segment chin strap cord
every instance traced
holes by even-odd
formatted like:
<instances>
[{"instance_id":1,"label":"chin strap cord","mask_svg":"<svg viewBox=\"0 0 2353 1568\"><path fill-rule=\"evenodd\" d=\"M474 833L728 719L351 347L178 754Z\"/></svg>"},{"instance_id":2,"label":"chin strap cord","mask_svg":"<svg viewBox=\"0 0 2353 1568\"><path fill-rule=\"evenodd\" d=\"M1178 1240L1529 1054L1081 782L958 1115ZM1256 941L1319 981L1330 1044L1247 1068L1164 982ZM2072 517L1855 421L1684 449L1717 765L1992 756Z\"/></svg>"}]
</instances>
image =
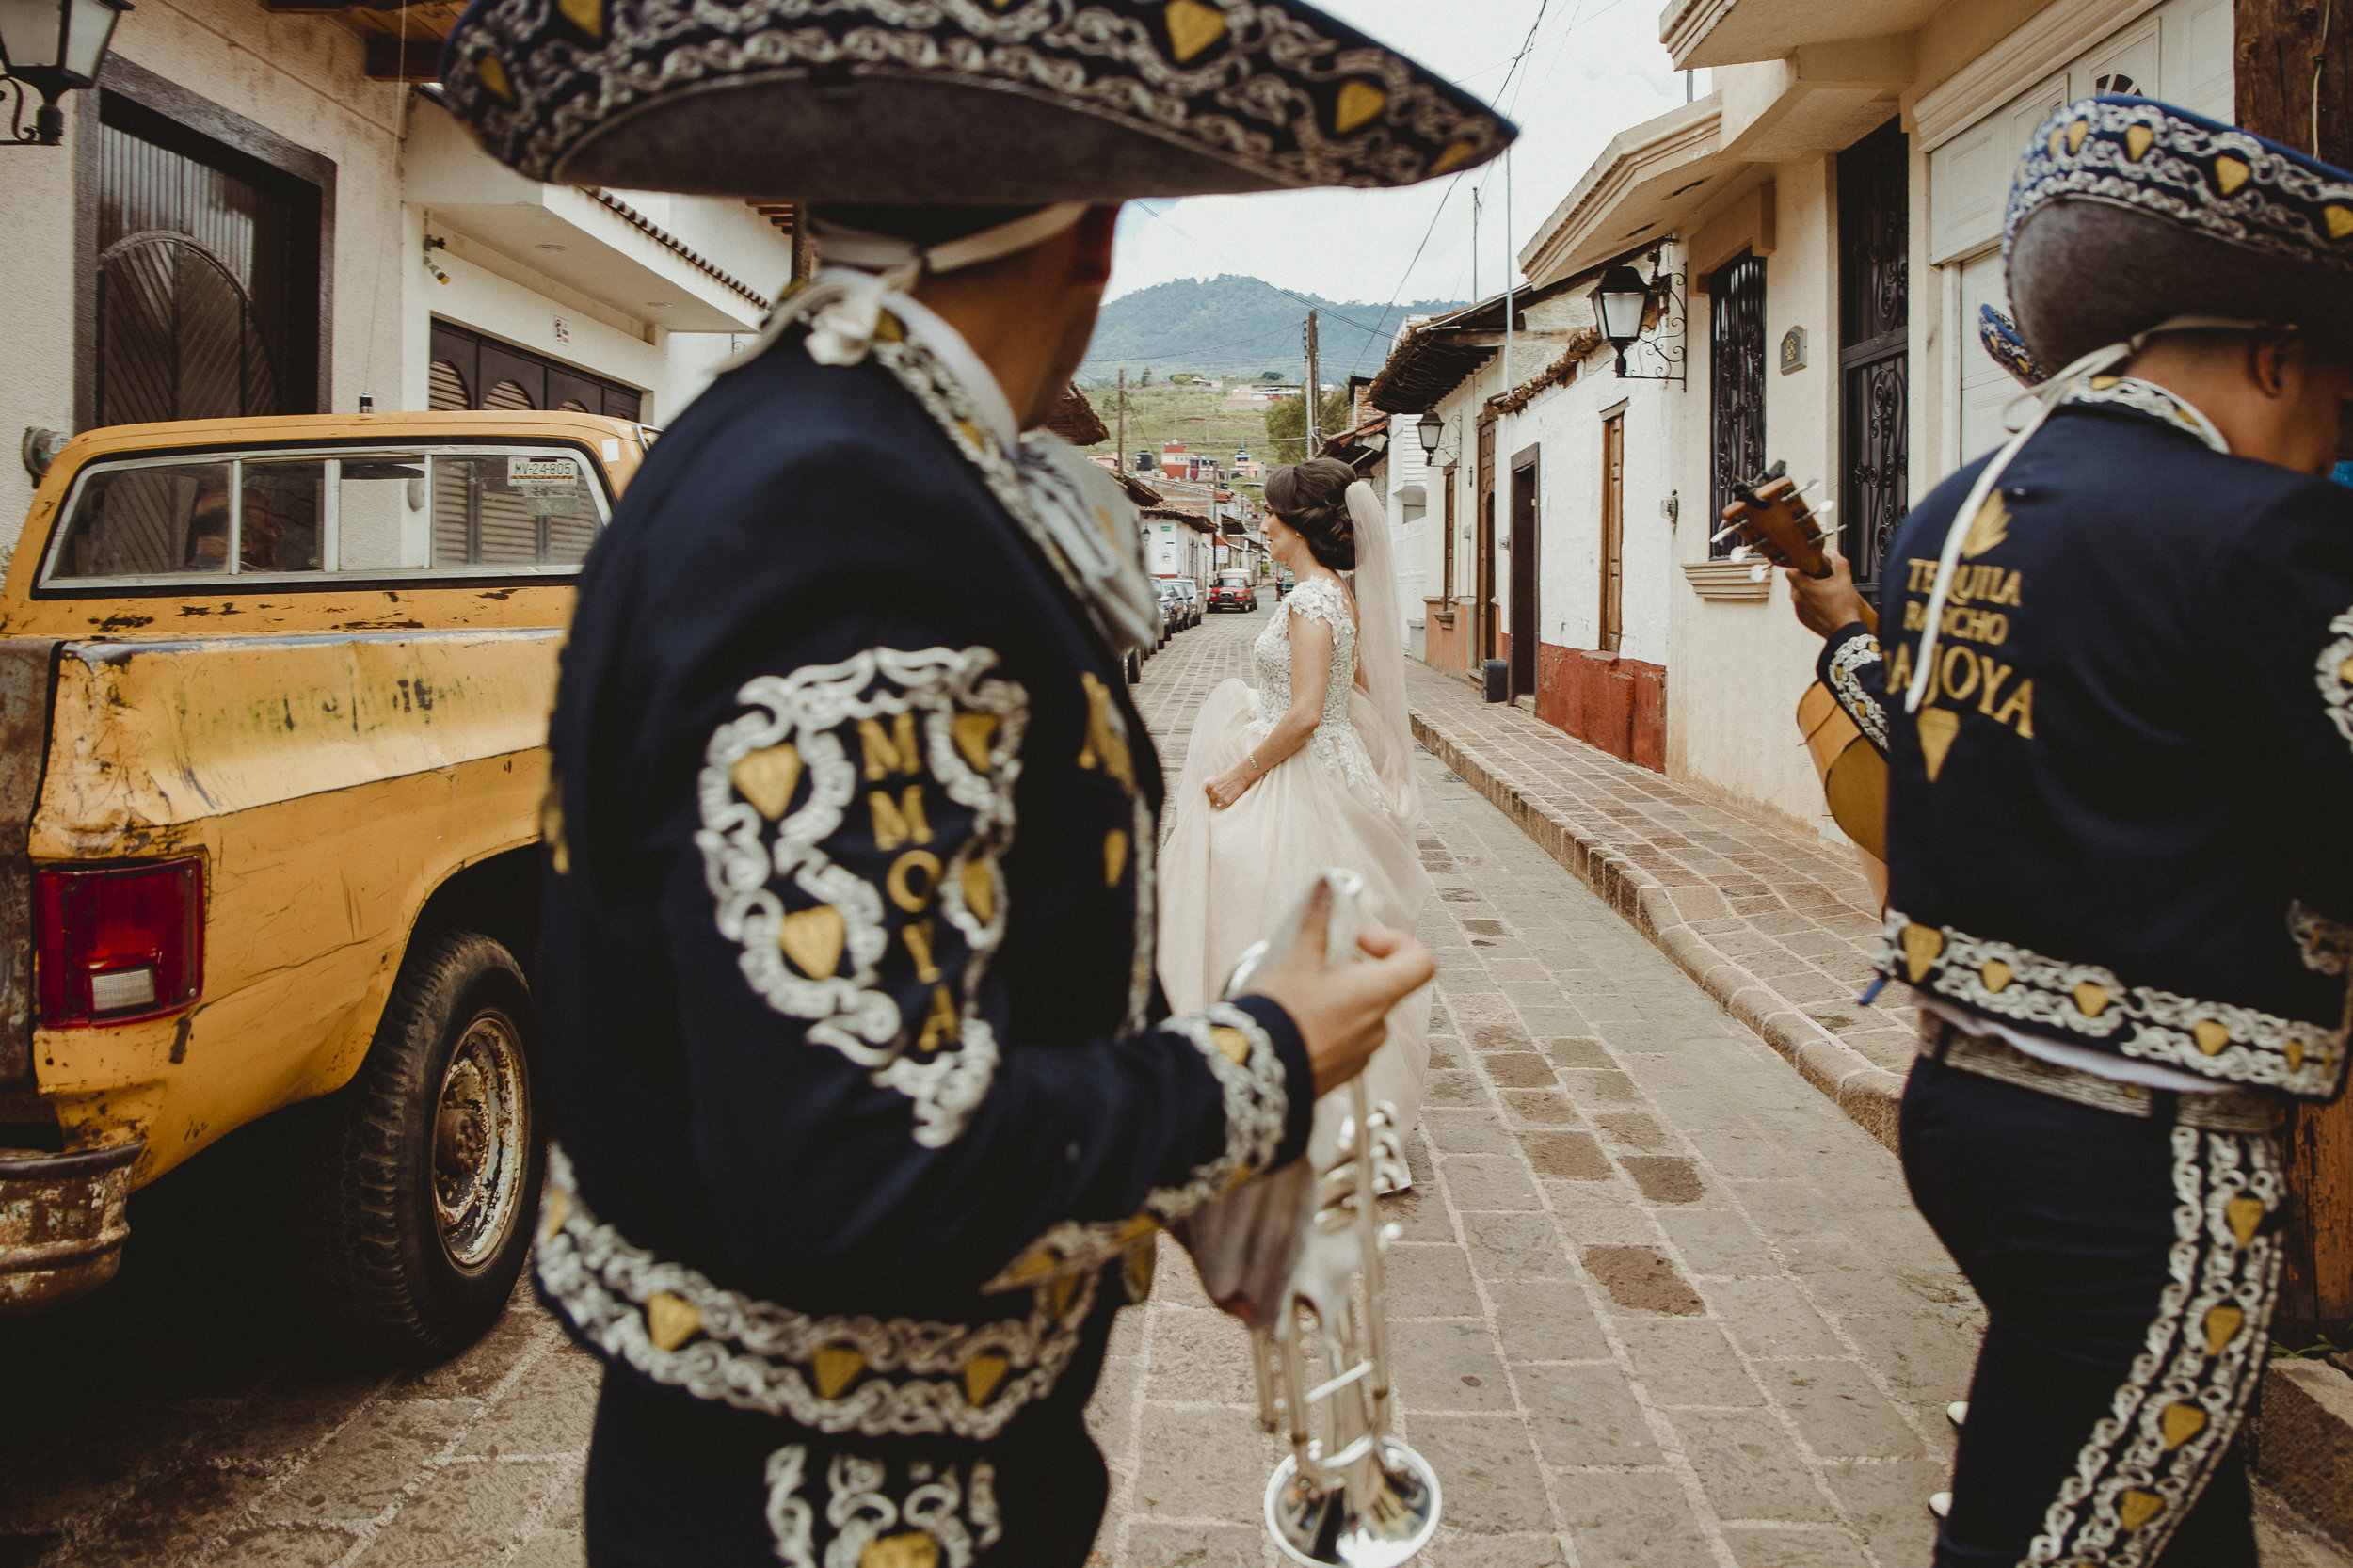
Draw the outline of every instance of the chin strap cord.
<instances>
[{"instance_id":1,"label":"chin strap cord","mask_svg":"<svg viewBox=\"0 0 2353 1568\"><path fill-rule=\"evenodd\" d=\"M905 239L808 218L809 232L828 270L780 297L754 341L717 367L722 373L747 365L768 351L797 320L811 321L807 348L816 363L849 367L864 360L878 328L887 295L910 291L922 277L954 272L1024 250L1076 224L1088 209L1086 202L1063 202L1049 205L1000 225L926 248Z\"/></svg>"}]
</instances>

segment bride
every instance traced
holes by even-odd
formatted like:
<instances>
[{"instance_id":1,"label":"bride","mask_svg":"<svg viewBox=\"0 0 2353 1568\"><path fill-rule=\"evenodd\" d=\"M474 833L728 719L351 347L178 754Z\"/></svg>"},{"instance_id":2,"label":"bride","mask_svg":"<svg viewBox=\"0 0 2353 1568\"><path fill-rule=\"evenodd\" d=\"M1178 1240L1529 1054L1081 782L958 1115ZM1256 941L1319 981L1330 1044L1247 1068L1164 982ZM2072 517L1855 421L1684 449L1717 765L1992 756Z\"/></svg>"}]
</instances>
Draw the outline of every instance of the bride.
<instances>
[{"instance_id":1,"label":"bride","mask_svg":"<svg viewBox=\"0 0 2353 1568\"><path fill-rule=\"evenodd\" d=\"M1420 813L1403 693L1402 628L1386 516L1372 491L1345 462L1319 457L1268 475L1266 535L1272 555L1293 571L1296 584L1251 648L1257 685L1228 680L1207 697L1193 732L1162 866L1160 974L1172 1007L1185 1013L1216 999L1232 967L1322 868L1341 866L1363 875L1367 915L1383 924L1411 934L1433 888L1419 860L1414 831ZM1398 1145L1416 1124L1429 1055L1430 989L1407 996L1389 1015L1387 1037L1365 1072L1371 1099L1395 1106ZM1333 1160L1339 1116L1321 1106L1308 1154L1319 1170ZM1409 1179L1399 1156L1375 1162L1382 1191L1402 1191Z\"/></svg>"}]
</instances>

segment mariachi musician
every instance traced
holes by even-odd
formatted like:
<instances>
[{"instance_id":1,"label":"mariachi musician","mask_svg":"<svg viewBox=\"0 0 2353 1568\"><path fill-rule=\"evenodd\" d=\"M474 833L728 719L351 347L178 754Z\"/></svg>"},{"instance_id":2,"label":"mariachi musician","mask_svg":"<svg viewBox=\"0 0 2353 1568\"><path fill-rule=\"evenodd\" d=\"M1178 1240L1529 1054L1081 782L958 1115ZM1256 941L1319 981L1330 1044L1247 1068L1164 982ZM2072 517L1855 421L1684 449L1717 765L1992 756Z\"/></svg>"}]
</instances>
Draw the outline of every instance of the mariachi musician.
<instances>
[{"instance_id":1,"label":"mariachi musician","mask_svg":"<svg viewBox=\"0 0 2353 1568\"><path fill-rule=\"evenodd\" d=\"M2252 1566L2256 1560L2240 1429L2268 1350L2284 1192L2277 1129L2287 1099L2329 1100L2345 1082L2353 865L2353 492L2326 482L2353 381L2353 176L2248 133L2142 99L2097 97L2062 107L2036 132L2009 197L2004 253L2020 337L2051 376L2017 438L1944 482L1901 523L1885 553L1876 646L1847 575L1791 581L1801 618L1828 637L1819 672L1889 757L1889 904L1878 968L1920 1001L1922 1048L1901 1107L1901 1154L1913 1196L1988 1307L1937 1563Z\"/></svg>"},{"instance_id":2,"label":"mariachi musician","mask_svg":"<svg viewBox=\"0 0 2353 1568\"><path fill-rule=\"evenodd\" d=\"M824 268L663 435L584 568L553 714L539 993L552 1150L535 1277L559 1321L606 1364L585 1481L590 1560L691 1568L1080 1563L1095 1538L1108 1483L1082 1420L1117 1307L1147 1288L1156 1228L1303 1150L1316 1094L1358 1071L1394 1002L1431 976L1430 955L1402 933L1367 936L1373 961L1324 973L1318 932L1239 1001L1169 1018L1154 980L1154 871L1162 776L1121 667L1153 635L1151 593L1110 477L1050 437L1035 436L1087 349L1123 196L1413 183L1490 159L1513 133L1476 101L1305 5L1097 0L1086 7L783 0L478 0L452 34L442 66L450 103L496 156L534 180L806 200Z\"/></svg>"}]
</instances>

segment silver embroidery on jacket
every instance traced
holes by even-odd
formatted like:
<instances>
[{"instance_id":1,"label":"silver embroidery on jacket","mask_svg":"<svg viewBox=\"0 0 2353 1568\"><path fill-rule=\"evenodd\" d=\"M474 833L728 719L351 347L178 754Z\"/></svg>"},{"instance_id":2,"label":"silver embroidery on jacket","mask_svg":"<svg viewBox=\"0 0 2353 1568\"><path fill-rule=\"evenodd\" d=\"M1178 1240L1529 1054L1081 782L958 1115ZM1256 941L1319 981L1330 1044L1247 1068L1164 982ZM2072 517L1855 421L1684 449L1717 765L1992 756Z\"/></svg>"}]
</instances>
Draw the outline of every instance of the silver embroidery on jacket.
<instances>
[{"instance_id":1,"label":"silver embroidery on jacket","mask_svg":"<svg viewBox=\"0 0 2353 1568\"><path fill-rule=\"evenodd\" d=\"M747 983L778 1013L810 1021L807 1037L870 1069L872 1080L914 1101L917 1143L936 1148L953 1141L986 1093L1000 1053L991 1028L978 1014L977 991L1004 932L1008 904L998 862L1011 844L1028 696L1016 681L986 676L998 661L991 649L868 650L838 664L752 679L737 695L752 711L723 723L710 740L698 783L701 848L720 933L743 948L739 962ZM910 1052L911 1023L878 982L892 936L885 901L909 915L927 911L936 893L938 911L965 936L969 954L959 982L958 1041L952 1048ZM872 811L916 840L880 886L829 857L824 847L854 808L862 784L881 786ZM963 841L932 849L920 815L903 816L891 792L928 777L976 818ZM788 912L780 883L814 904ZM862 758L854 760L843 733L856 729ZM789 804L805 774L808 793L796 809ZM877 749L892 760L878 777Z\"/></svg>"}]
</instances>

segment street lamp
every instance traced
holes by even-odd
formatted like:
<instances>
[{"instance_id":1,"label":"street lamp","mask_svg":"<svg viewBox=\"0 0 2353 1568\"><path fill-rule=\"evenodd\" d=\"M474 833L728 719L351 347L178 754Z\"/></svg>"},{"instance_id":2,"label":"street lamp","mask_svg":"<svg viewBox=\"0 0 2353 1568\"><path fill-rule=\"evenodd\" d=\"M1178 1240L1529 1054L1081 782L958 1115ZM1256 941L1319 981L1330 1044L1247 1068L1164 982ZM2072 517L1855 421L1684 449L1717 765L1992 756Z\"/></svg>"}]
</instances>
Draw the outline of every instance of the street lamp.
<instances>
[{"instance_id":1,"label":"street lamp","mask_svg":"<svg viewBox=\"0 0 2353 1568\"><path fill-rule=\"evenodd\" d=\"M65 120L56 101L66 91L92 87L120 15L132 8L131 0L0 0L0 67L5 67L5 78L16 82L17 100L10 125L16 143L53 146L61 141ZM27 87L43 99L29 135L22 125L22 110Z\"/></svg>"},{"instance_id":2,"label":"street lamp","mask_svg":"<svg viewBox=\"0 0 2353 1568\"><path fill-rule=\"evenodd\" d=\"M1596 317L1603 336L1616 351L1615 370L1618 376L1625 376L1625 350L1640 335L1651 288L1633 266L1621 264L1605 271L1593 295Z\"/></svg>"},{"instance_id":3,"label":"street lamp","mask_svg":"<svg viewBox=\"0 0 2353 1568\"><path fill-rule=\"evenodd\" d=\"M1433 409L1425 412L1415 427L1422 450L1427 457L1433 456L1440 442L1444 428L1444 423Z\"/></svg>"}]
</instances>

